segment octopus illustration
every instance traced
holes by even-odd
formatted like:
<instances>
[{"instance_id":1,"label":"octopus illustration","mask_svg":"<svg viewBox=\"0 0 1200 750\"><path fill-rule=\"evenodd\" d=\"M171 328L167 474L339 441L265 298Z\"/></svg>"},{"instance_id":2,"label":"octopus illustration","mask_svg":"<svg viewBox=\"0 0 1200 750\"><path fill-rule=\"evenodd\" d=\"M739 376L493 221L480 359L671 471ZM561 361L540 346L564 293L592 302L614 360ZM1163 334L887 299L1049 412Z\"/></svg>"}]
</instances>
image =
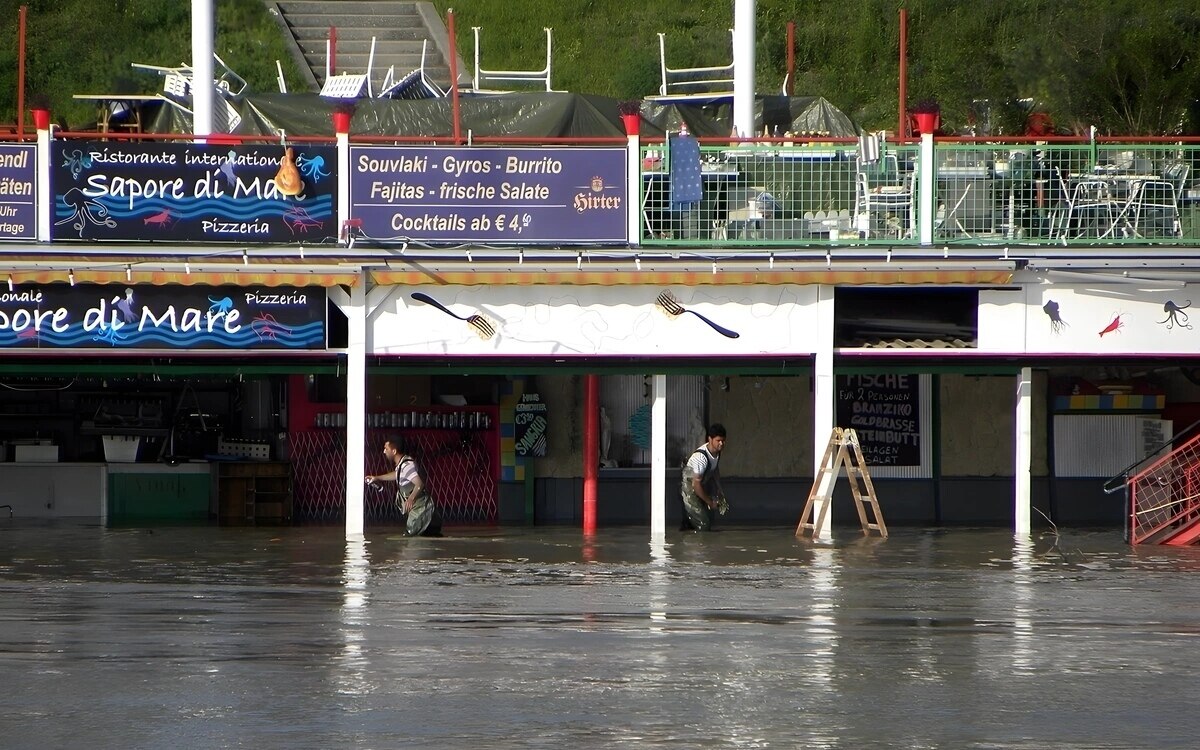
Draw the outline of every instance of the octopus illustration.
<instances>
[{"instance_id":1,"label":"octopus illustration","mask_svg":"<svg viewBox=\"0 0 1200 750\"><path fill-rule=\"evenodd\" d=\"M1053 300L1048 300L1043 306L1043 310L1050 320L1052 333L1057 334L1061 333L1063 329L1069 325L1061 317L1059 303Z\"/></svg>"},{"instance_id":2,"label":"octopus illustration","mask_svg":"<svg viewBox=\"0 0 1200 750\"><path fill-rule=\"evenodd\" d=\"M1188 322L1190 316L1184 311L1191 306L1191 301L1187 299L1183 305L1178 305L1169 299L1164 305L1163 309L1167 316L1163 321L1159 321L1160 324L1166 324L1167 329L1170 330L1176 326L1190 330L1193 329L1193 325Z\"/></svg>"},{"instance_id":3,"label":"octopus illustration","mask_svg":"<svg viewBox=\"0 0 1200 750\"><path fill-rule=\"evenodd\" d=\"M326 166L323 156L317 155L311 158L301 155L296 162L301 174L306 177L312 178L314 182L319 182L321 178L331 175L325 168Z\"/></svg>"},{"instance_id":4,"label":"octopus illustration","mask_svg":"<svg viewBox=\"0 0 1200 750\"><path fill-rule=\"evenodd\" d=\"M56 226L72 222L72 227L79 232L79 237L83 237L85 227L92 225L112 228L116 226L116 221L110 217L108 208L102 204L88 197L79 188L70 188L61 198L62 202L72 211L71 215L55 223Z\"/></svg>"},{"instance_id":5,"label":"octopus illustration","mask_svg":"<svg viewBox=\"0 0 1200 750\"><path fill-rule=\"evenodd\" d=\"M211 304L208 312L214 319L226 314L233 309L233 303L232 298L226 297L219 299L214 299L208 296L208 299Z\"/></svg>"},{"instance_id":6,"label":"octopus illustration","mask_svg":"<svg viewBox=\"0 0 1200 750\"><path fill-rule=\"evenodd\" d=\"M119 334L115 328L105 327L98 334L93 336L91 340L108 343L114 346L128 338L125 335Z\"/></svg>"},{"instance_id":7,"label":"octopus illustration","mask_svg":"<svg viewBox=\"0 0 1200 750\"><path fill-rule=\"evenodd\" d=\"M78 179L84 169L88 169L93 165L89 154L80 149L75 149L70 151L64 151L64 161L62 166L68 168L72 175L73 179Z\"/></svg>"}]
</instances>

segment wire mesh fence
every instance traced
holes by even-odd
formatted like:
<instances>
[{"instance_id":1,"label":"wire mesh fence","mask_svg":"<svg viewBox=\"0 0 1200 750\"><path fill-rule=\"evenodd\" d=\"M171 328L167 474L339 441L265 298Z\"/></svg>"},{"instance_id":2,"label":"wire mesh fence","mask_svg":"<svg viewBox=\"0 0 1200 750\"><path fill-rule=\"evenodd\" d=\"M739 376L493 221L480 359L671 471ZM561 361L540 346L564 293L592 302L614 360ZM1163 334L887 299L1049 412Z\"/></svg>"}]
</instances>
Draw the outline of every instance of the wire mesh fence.
<instances>
[{"instance_id":1,"label":"wire mesh fence","mask_svg":"<svg viewBox=\"0 0 1200 750\"><path fill-rule=\"evenodd\" d=\"M1198 151L1194 146L1162 143L1015 143L935 142L932 168L922 186L918 144L882 144L876 154L843 139L781 144L702 145L699 150L701 192L697 196L682 190L679 175L684 168L668 144L646 144L641 150L641 242L646 245L709 244L714 246L844 244L919 244L923 238L920 203L925 192L932 194L928 236L936 244L1186 244L1200 240L1200 193L1194 167Z\"/></svg>"}]
</instances>

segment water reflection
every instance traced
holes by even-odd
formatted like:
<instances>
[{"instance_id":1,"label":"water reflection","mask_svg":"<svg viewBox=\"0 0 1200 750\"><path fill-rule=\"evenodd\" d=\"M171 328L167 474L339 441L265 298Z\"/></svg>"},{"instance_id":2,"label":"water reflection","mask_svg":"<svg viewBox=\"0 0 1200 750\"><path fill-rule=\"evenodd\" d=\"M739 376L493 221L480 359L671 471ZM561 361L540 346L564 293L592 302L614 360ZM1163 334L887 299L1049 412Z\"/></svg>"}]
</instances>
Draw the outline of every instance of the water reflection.
<instances>
[{"instance_id":1,"label":"water reflection","mask_svg":"<svg viewBox=\"0 0 1200 750\"><path fill-rule=\"evenodd\" d=\"M338 664L337 678L339 693L351 695L362 695L370 691L368 676L369 657L365 652L366 641L365 626L368 620L368 584L370 577L370 565L366 539L354 539L346 542L345 557L342 580L344 591L341 615L342 652Z\"/></svg>"},{"instance_id":2,"label":"water reflection","mask_svg":"<svg viewBox=\"0 0 1200 750\"><path fill-rule=\"evenodd\" d=\"M1005 530L894 530L886 542L847 536L817 545L796 540L791 529L736 529L647 540L643 529L602 530L586 541L576 529L465 530L440 539L412 539L381 531L347 544L336 529L164 529L28 528L0 525L0 679L21 688L5 694L5 747L466 747L655 747L1168 748L1193 746L1190 650L1198 633L1197 550L1129 549L1115 530L1015 539Z\"/></svg>"}]
</instances>

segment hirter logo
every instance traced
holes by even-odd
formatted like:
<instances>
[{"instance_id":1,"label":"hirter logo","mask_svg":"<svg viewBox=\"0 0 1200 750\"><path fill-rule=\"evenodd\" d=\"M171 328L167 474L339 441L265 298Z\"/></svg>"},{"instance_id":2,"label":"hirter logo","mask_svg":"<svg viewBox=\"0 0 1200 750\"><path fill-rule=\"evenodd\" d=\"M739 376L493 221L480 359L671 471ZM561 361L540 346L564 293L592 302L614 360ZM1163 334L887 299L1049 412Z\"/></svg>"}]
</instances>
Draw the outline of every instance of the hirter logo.
<instances>
[{"instance_id":1,"label":"hirter logo","mask_svg":"<svg viewBox=\"0 0 1200 750\"><path fill-rule=\"evenodd\" d=\"M591 190L594 192L602 192L604 189L604 184L602 176L594 176L591 180Z\"/></svg>"}]
</instances>

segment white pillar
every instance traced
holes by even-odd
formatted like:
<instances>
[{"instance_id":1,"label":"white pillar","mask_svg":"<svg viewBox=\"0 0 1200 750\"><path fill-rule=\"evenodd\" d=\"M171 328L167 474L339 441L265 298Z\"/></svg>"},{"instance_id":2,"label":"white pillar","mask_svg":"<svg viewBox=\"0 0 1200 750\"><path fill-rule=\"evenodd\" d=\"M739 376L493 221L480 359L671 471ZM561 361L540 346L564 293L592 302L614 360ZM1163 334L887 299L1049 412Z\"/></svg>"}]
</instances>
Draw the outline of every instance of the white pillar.
<instances>
[{"instance_id":1,"label":"white pillar","mask_svg":"<svg viewBox=\"0 0 1200 750\"><path fill-rule=\"evenodd\" d=\"M38 129L37 134L37 142L35 157L37 203L36 210L36 234L38 242L51 242L51 212L53 204L50 183L51 141L51 129Z\"/></svg>"},{"instance_id":2,"label":"white pillar","mask_svg":"<svg viewBox=\"0 0 1200 750\"><path fill-rule=\"evenodd\" d=\"M348 243L350 230L347 223L351 216L350 191L350 166L349 133L335 133L338 172L342 177L338 180L337 195L338 202L337 211L337 224L339 236L343 236Z\"/></svg>"},{"instance_id":3,"label":"white pillar","mask_svg":"<svg viewBox=\"0 0 1200 750\"><path fill-rule=\"evenodd\" d=\"M652 378L651 441L651 540L661 539L665 536L666 474L666 401L667 383L665 374L654 374Z\"/></svg>"},{"instance_id":4,"label":"white pillar","mask_svg":"<svg viewBox=\"0 0 1200 750\"><path fill-rule=\"evenodd\" d=\"M1022 367L1018 375L1015 420L1015 464L1014 479L1015 513L1014 532L1018 535L1029 535L1031 531L1031 462L1032 422L1032 380L1031 367Z\"/></svg>"},{"instance_id":5,"label":"white pillar","mask_svg":"<svg viewBox=\"0 0 1200 750\"><path fill-rule=\"evenodd\" d=\"M817 289L818 298L816 311L817 341L814 366L814 454L813 459L814 477L818 476L823 456L835 423L834 405L836 395L833 362L834 338L834 286L820 285ZM825 514L820 528L815 529L812 538L827 541L831 540L832 511L831 507ZM819 503L813 509L813 521L822 516L822 509ZM832 495L827 502L832 504ZM831 480L836 483L836 476Z\"/></svg>"},{"instance_id":6,"label":"white pillar","mask_svg":"<svg viewBox=\"0 0 1200 750\"><path fill-rule=\"evenodd\" d=\"M754 136L755 61L755 14L756 0L735 0L734 13L733 61L734 67L734 126L739 136L746 137Z\"/></svg>"},{"instance_id":7,"label":"white pillar","mask_svg":"<svg viewBox=\"0 0 1200 750\"><path fill-rule=\"evenodd\" d=\"M917 181L915 187L918 191L919 211L919 239L921 244L926 245L932 244L935 217L936 179L934 164L935 155L933 135L922 133L918 158Z\"/></svg>"},{"instance_id":8,"label":"white pillar","mask_svg":"<svg viewBox=\"0 0 1200 750\"><path fill-rule=\"evenodd\" d=\"M214 0L192 0L191 9L192 57L192 75L193 133L202 136L212 133L213 123L214 91L213 85L214 75Z\"/></svg>"},{"instance_id":9,"label":"white pillar","mask_svg":"<svg viewBox=\"0 0 1200 750\"><path fill-rule=\"evenodd\" d=\"M629 197L627 203L627 225L628 243L633 246L640 245L641 227L641 200L642 180L640 170L640 136L631 134L627 138L627 193Z\"/></svg>"},{"instance_id":10,"label":"white pillar","mask_svg":"<svg viewBox=\"0 0 1200 750\"><path fill-rule=\"evenodd\" d=\"M351 286L349 303L344 310L348 318L347 372L346 479L346 539L351 540L362 538L364 530L364 485L366 446L366 362L367 338L366 271Z\"/></svg>"}]
</instances>

